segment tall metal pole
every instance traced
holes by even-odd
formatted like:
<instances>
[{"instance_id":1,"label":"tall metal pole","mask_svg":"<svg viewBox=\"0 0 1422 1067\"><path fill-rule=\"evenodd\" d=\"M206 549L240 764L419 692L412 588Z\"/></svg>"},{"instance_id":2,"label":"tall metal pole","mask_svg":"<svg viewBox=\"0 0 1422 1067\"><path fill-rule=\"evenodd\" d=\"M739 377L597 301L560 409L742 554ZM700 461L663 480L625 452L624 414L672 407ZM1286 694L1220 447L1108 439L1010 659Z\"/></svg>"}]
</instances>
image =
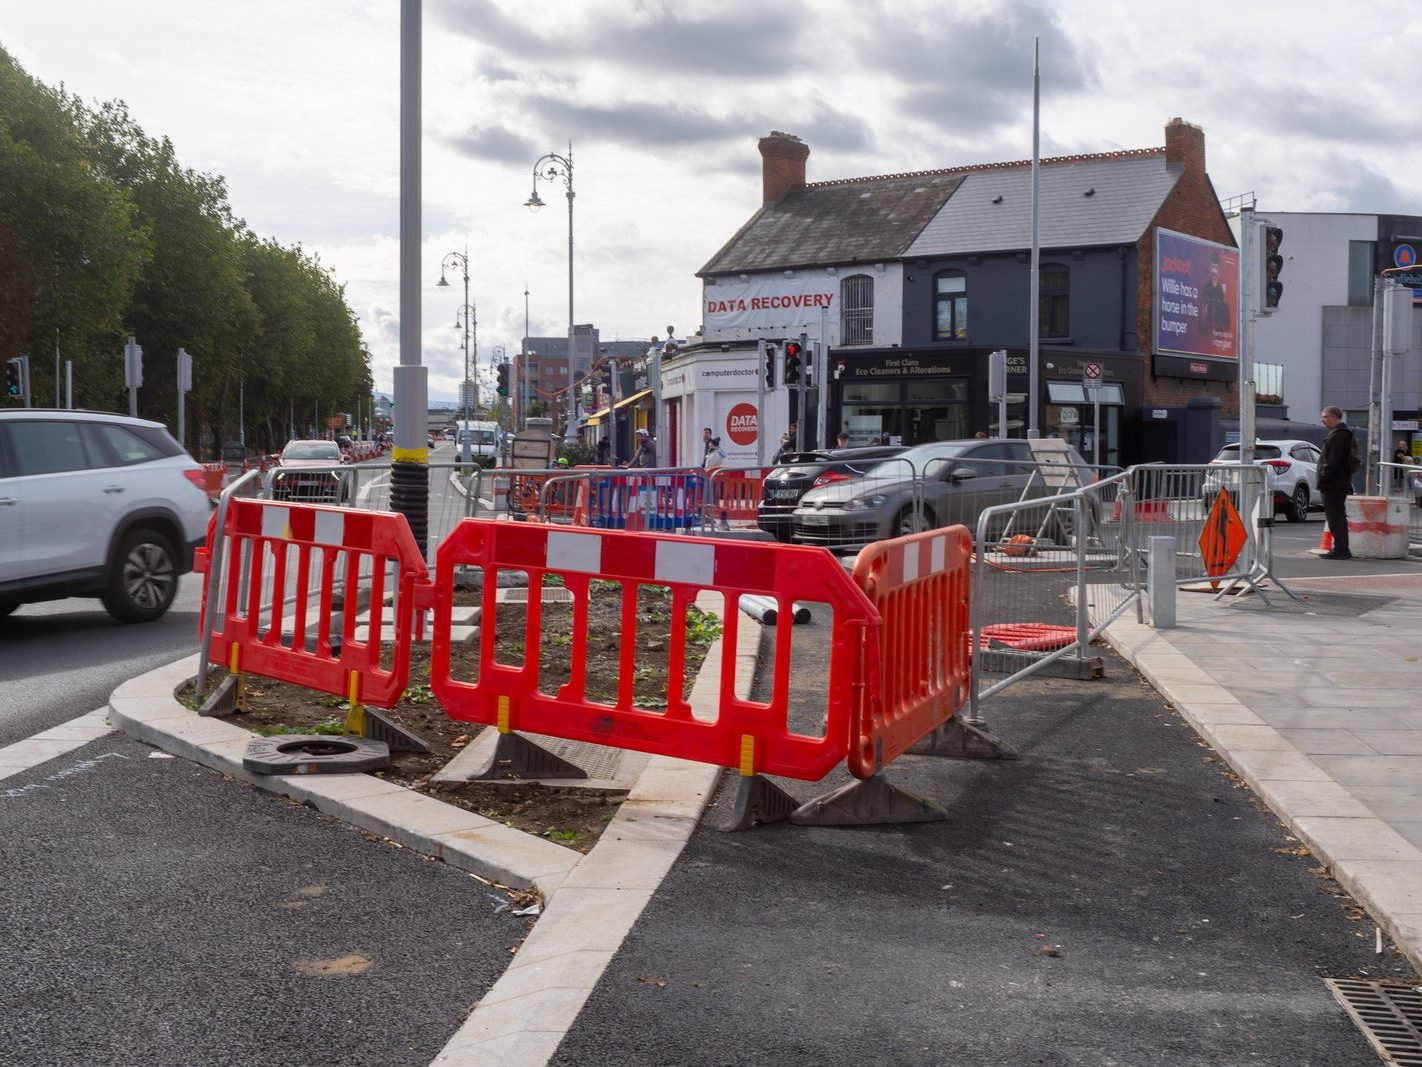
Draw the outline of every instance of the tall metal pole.
<instances>
[{"instance_id":1,"label":"tall metal pole","mask_svg":"<svg viewBox=\"0 0 1422 1067\"><path fill-rule=\"evenodd\" d=\"M1031 178L1031 238L1029 296L1029 376L1027 406L1027 437L1034 438L1040 437L1037 413L1037 403L1039 391L1039 282L1040 250L1039 167L1040 145L1040 85L1039 38L1034 37L1033 112Z\"/></svg>"},{"instance_id":2,"label":"tall metal pole","mask_svg":"<svg viewBox=\"0 0 1422 1067\"><path fill-rule=\"evenodd\" d=\"M529 289L526 284L524 292L525 304L525 328L520 349L519 367L514 377L514 391L516 399L514 432L517 433L519 425L519 418L524 415L524 394L525 382L528 376L528 338L530 326L529 311Z\"/></svg>"},{"instance_id":3,"label":"tall metal pole","mask_svg":"<svg viewBox=\"0 0 1422 1067\"><path fill-rule=\"evenodd\" d=\"M1239 398L1239 463L1253 464L1256 433L1252 350L1255 289L1254 282L1257 274L1253 266L1255 230L1254 211L1249 207L1241 207L1240 272L1240 306L1237 348L1238 352Z\"/></svg>"},{"instance_id":4,"label":"tall metal pole","mask_svg":"<svg viewBox=\"0 0 1422 1067\"><path fill-rule=\"evenodd\" d=\"M427 370L421 364L421 303L419 258L421 250L421 0L401 0L400 73L400 363L394 370L393 390L398 414L392 458L391 509L404 515L417 544L427 552L428 522L428 449L426 445L427 393Z\"/></svg>"},{"instance_id":5,"label":"tall metal pole","mask_svg":"<svg viewBox=\"0 0 1422 1067\"><path fill-rule=\"evenodd\" d=\"M567 168L566 194L568 206L568 316L569 360L568 377L569 393L568 408L569 412L567 425L565 429L565 442L575 441L577 436L576 419L577 392L575 387L576 371L574 344L574 202L572 149L570 140L566 162Z\"/></svg>"},{"instance_id":6,"label":"tall metal pole","mask_svg":"<svg viewBox=\"0 0 1422 1067\"><path fill-rule=\"evenodd\" d=\"M463 416L466 432L470 419L469 405L470 357L470 328L472 315L469 294L469 279L467 249L467 244L462 259L463 297L463 343L464 357L463 380L461 384L461 393ZM467 464L471 461L472 434L467 432L463 436L463 443L461 447L461 461ZM477 412L477 392L475 408Z\"/></svg>"},{"instance_id":7,"label":"tall metal pole","mask_svg":"<svg viewBox=\"0 0 1422 1067\"><path fill-rule=\"evenodd\" d=\"M767 346L764 338L757 340L757 413L756 460L757 466L764 466L766 461L765 448L765 436L768 423L766 416L766 380L765 371Z\"/></svg>"},{"instance_id":8,"label":"tall metal pole","mask_svg":"<svg viewBox=\"0 0 1422 1067\"><path fill-rule=\"evenodd\" d=\"M60 386L60 357L59 330L56 326L54 333L54 405L56 409L62 408Z\"/></svg>"},{"instance_id":9,"label":"tall metal pole","mask_svg":"<svg viewBox=\"0 0 1422 1067\"><path fill-rule=\"evenodd\" d=\"M243 459L245 462L245 447L246 443L245 436L245 380L244 376L239 379L239 444L243 450Z\"/></svg>"}]
</instances>

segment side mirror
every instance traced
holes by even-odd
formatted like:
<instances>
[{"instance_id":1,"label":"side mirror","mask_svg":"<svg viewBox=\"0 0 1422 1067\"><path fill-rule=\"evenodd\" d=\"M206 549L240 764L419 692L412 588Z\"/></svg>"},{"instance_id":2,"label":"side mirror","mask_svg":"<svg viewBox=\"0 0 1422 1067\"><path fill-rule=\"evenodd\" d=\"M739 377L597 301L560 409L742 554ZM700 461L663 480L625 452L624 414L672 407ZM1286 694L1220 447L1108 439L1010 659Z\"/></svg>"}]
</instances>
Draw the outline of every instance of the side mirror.
<instances>
[{"instance_id":1,"label":"side mirror","mask_svg":"<svg viewBox=\"0 0 1422 1067\"><path fill-rule=\"evenodd\" d=\"M949 480L956 482L961 482L975 478L977 473L974 468L967 466L961 466L951 470L949 474Z\"/></svg>"}]
</instances>

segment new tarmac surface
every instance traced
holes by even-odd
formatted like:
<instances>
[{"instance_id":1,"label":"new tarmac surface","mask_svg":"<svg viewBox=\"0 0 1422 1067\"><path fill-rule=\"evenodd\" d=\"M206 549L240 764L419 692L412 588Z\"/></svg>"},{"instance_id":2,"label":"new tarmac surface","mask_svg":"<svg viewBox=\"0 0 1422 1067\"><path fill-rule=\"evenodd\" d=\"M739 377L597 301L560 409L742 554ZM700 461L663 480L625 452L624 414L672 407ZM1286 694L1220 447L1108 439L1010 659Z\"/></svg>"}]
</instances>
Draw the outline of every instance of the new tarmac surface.
<instances>
[{"instance_id":1,"label":"new tarmac surface","mask_svg":"<svg viewBox=\"0 0 1422 1067\"><path fill-rule=\"evenodd\" d=\"M1027 680L992 700L990 725L1022 753L1019 761L964 761L905 755L888 769L891 780L937 799L951 812L948 822L877 828L806 828L783 823L731 834L721 832L731 795L725 786L553 1059L556 1064L745 1064L761 1062L836 1064L1184 1064L1371 1065L1378 1059L1321 982L1323 976L1411 977L1411 968L1387 945L1376 955L1374 926L1190 727L1122 660L1111 654L1102 681ZM819 787L787 783L802 799Z\"/></svg>"}]
</instances>

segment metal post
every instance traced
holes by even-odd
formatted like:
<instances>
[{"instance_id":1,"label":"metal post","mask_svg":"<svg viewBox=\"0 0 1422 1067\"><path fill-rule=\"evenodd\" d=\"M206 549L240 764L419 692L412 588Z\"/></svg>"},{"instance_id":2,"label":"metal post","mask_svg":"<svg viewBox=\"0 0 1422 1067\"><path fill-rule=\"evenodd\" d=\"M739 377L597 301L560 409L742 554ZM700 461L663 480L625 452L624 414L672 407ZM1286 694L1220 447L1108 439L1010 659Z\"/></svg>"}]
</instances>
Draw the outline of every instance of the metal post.
<instances>
[{"instance_id":1,"label":"metal post","mask_svg":"<svg viewBox=\"0 0 1422 1067\"><path fill-rule=\"evenodd\" d=\"M764 466L766 460L765 435L767 424L766 413L766 388L765 369L767 348L766 341L762 338L757 341L757 368L756 372L757 390L757 466Z\"/></svg>"},{"instance_id":2,"label":"metal post","mask_svg":"<svg viewBox=\"0 0 1422 1067\"><path fill-rule=\"evenodd\" d=\"M1381 392L1383 331L1383 294L1386 282L1383 274L1377 274L1374 280L1373 303L1373 317L1370 362L1368 432L1369 461L1364 463L1365 483L1363 492L1367 495L1373 495L1378 486L1374 479L1387 455L1382 445ZM1324 397L1325 406L1330 398Z\"/></svg>"},{"instance_id":3,"label":"metal post","mask_svg":"<svg viewBox=\"0 0 1422 1067\"><path fill-rule=\"evenodd\" d=\"M576 379L574 307L574 217L573 154L570 140L566 162L566 193L568 208L568 332L569 343L568 364L568 420L565 430L565 442L574 442L577 438L577 394L575 385Z\"/></svg>"},{"instance_id":4,"label":"metal post","mask_svg":"<svg viewBox=\"0 0 1422 1067\"><path fill-rule=\"evenodd\" d=\"M73 384L72 380L73 372L73 365L72 361L65 360L66 401L65 408L73 410Z\"/></svg>"},{"instance_id":5,"label":"metal post","mask_svg":"<svg viewBox=\"0 0 1422 1067\"><path fill-rule=\"evenodd\" d=\"M1081 660L1086 657L1090 642L1090 622L1086 586L1086 564L1085 557L1090 539L1085 534L1083 499L1081 493L1072 498L1073 524L1076 560L1076 599L1075 603L1076 625L1076 657Z\"/></svg>"},{"instance_id":6,"label":"metal post","mask_svg":"<svg viewBox=\"0 0 1422 1067\"><path fill-rule=\"evenodd\" d=\"M1033 108L1033 122L1031 176L1031 243L1029 289L1029 393L1027 401L1028 438L1039 437L1037 406L1039 386L1039 307L1040 225L1039 195L1040 191L1039 170L1040 146L1040 83L1039 38L1034 37Z\"/></svg>"},{"instance_id":7,"label":"metal post","mask_svg":"<svg viewBox=\"0 0 1422 1067\"><path fill-rule=\"evenodd\" d=\"M1093 391L1093 465L1100 468L1100 387L1099 383Z\"/></svg>"},{"instance_id":8,"label":"metal post","mask_svg":"<svg viewBox=\"0 0 1422 1067\"><path fill-rule=\"evenodd\" d=\"M666 443L663 439L662 428L660 421L662 394L661 383L661 364L663 356L663 349L656 349L653 353L649 370L649 384L652 390L652 424L650 428L653 445L655 466L662 467L666 461Z\"/></svg>"},{"instance_id":9,"label":"metal post","mask_svg":"<svg viewBox=\"0 0 1422 1067\"><path fill-rule=\"evenodd\" d=\"M239 379L239 444L243 451L242 460L246 461L245 450L245 380L244 376Z\"/></svg>"},{"instance_id":10,"label":"metal post","mask_svg":"<svg viewBox=\"0 0 1422 1067\"><path fill-rule=\"evenodd\" d=\"M1239 415L1239 461L1244 464L1253 463L1256 432L1255 411L1253 396L1253 365L1252 354L1255 289L1254 282L1256 274L1252 264L1254 254L1255 221L1252 208L1242 207L1240 212L1241 228L1239 263L1240 263L1238 337Z\"/></svg>"},{"instance_id":11,"label":"metal post","mask_svg":"<svg viewBox=\"0 0 1422 1067\"><path fill-rule=\"evenodd\" d=\"M421 304L419 260L421 247L421 0L401 0L400 102L400 363L394 370L393 391L399 415L392 454L391 509L404 515L420 551L428 552L428 450L426 445L427 371L421 364Z\"/></svg>"},{"instance_id":12,"label":"metal post","mask_svg":"<svg viewBox=\"0 0 1422 1067\"><path fill-rule=\"evenodd\" d=\"M59 330L56 326L54 333L54 405L56 409L61 408L60 381L60 359Z\"/></svg>"},{"instance_id":13,"label":"metal post","mask_svg":"<svg viewBox=\"0 0 1422 1067\"><path fill-rule=\"evenodd\" d=\"M829 371L828 311L822 307L820 317L819 359L816 380L817 384L820 416L819 421L820 432L819 437L822 448L829 448L832 436L837 438L837 431L831 435L829 423L829 395L832 380Z\"/></svg>"},{"instance_id":14,"label":"metal post","mask_svg":"<svg viewBox=\"0 0 1422 1067\"><path fill-rule=\"evenodd\" d=\"M802 332L799 337L802 364L800 381L798 387L798 417L797 421L798 441L797 450L804 451L809 448L810 436L808 432L809 398L813 360L807 354L807 335Z\"/></svg>"}]
</instances>

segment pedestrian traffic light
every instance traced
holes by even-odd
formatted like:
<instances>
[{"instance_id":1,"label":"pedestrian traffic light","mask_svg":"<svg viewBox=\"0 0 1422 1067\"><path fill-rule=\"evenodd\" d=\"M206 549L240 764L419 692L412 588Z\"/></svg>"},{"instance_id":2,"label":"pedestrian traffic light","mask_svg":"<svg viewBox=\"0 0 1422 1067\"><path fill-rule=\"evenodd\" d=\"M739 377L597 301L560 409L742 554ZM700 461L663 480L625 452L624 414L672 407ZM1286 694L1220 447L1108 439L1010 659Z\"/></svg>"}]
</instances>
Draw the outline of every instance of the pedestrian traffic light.
<instances>
[{"instance_id":1,"label":"pedestrian traffic light","mask_svg":"<svg viewBox=\"0 0 1422 1067\"><path fill-rule=\"evenodd\" d=\"M504 362L497 365L496 372L496 393L500 396L508 396L510 392L510 363Z\"/></svg>"},{"instance_id":2,"label":"pedestrian traffic light","mask_svg":"<svg viewBox=\"0 0 1422 1067\"><path fill-rule=\"evenodd\" d=\"M765 363L764 374L766 387L773 390L777 384L776 367L777 346L772 343L765 343Z\"/></svg>"},{"instance_id":3,"label":"pedestrian traffic light","mask_svg":"<svg viewBox=\"0 0 1422 1067\"><path fill-rule=\"evenodd\" d=\"M1275 226L1265 226L1262 230L1262 251L1261 258L1263 266L1261 285L1261 313L1269 314L1278 308L1284 286L1280 279L1284 261L1280 252L1283 236L1282 228Z\"/></svg>"},{"instance_id":4,"label":"pedestrian traffic light","mask_svg":"<svg viewBox=\"0 0 1422 1067\"><path fill-rule=\"evenodd\" d=\"M802 345L796 341L786 341L785 349L784 381L786 385L798 383L801 377L802 363Z\"/></svg>"},{"instance_id":5,"label":"pedestrian traffic light","mask_svg":"<svg viewBox=\"0 0 1422 1067\"><path fill-rule=\"evenodd\" d=\"M12 358L6 362L6 396L10 398L20 398L22 394L22 364L20 358Z\"/></svg>"}]
</instances>

